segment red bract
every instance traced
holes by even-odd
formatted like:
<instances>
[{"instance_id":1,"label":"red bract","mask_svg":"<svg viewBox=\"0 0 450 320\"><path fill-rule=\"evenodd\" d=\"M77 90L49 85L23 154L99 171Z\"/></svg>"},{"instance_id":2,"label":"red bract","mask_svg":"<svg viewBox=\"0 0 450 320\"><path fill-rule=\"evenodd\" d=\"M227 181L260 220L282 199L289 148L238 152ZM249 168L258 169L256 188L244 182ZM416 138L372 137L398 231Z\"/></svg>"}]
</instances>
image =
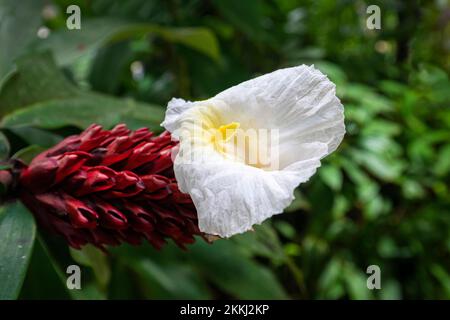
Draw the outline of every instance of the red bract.
<instances>
[{"instance_id":1,"label":"red bract","mask_svg":"<svg viewBox=\"0 0 450 320\"><path fill-rule=\"evenodd\" d=\"M93 125L79 135L68 137L54 147L40 154L21 173L19 179L20 198L34 214L40 225L63 236L72 247L77 248L89 243L101 248L107 245L117 245L121 243L139 244L145 239L158 249L164 244L166 238L171 238L180 246L194 242L194 235L200 235L195 208L189 196L180 192L173 174L171 152L176 145L167 132L155 137L145 128L130 132L125 125L119 125L111 130L103 130L99 125Z\"/></svg>"}]
</instances>

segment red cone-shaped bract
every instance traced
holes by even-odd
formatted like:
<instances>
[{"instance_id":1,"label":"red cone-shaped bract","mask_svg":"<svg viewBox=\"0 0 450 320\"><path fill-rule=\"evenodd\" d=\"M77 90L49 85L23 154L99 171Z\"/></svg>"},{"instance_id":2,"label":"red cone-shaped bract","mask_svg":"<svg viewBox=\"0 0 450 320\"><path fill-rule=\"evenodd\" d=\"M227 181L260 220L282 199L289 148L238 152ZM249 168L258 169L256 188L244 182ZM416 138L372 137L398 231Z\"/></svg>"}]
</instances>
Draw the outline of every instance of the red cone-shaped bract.
<instances>
[{"instance_id":1,"label":"red cone-shaped bract","mask_svg":"<svg viewBox=\"0 0 450 320\"><path fill-rule=\"evenodd\" d=\"M20 174L19 182L21 199L35 215L40 225L63 236L73 248L78 248L89 243L101 248L107 245L117 245L121 243L139 244L145 239L158 249L164 244L166 238L171 238L180 246L194 242L194 235L201 234L198 228L195 208L189 196L180 192L173 174L171 151L176 145L167 132L155 137L146 129L140 129L132 132L124 125L119 125L110 131L104 130L98 125L93 125L79 135L68 137L54 147L38 155Z\"/></svg>"}]
</instances>

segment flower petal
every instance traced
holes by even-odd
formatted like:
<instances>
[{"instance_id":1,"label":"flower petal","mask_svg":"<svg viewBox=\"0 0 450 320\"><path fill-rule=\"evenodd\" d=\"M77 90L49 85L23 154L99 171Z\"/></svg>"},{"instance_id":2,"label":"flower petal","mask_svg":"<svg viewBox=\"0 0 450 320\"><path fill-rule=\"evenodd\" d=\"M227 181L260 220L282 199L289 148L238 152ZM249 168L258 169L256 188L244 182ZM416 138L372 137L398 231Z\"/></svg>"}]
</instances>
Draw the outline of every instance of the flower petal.
<instances>
[{"instance_id":1,"label":"flower petal","mask_svg":"<svg viewBox=\"0 0 450 320\"><path fill-rule=\"evenodd\" d=\"M316 157L297 162L296 165L281 171L266 171L258 168L227 160L206 161L202 163L175 163L175 174L181 191L189 193L197 210L199 228L203 233L218 235L222 237L229 237L235 234L244 232L252 228L253 224L259 224L273 215L281 213L294 199L293 191L299 184L308 180L320 165L318 158L326 149L326 144L319 147L314 147Z\"/></svg>"},{"instance_id":2,"label":"flower petal","mask_svg":"<svg viewBox=\"0 0 450 320\"><path fill-rule=\"evenodd\" d=\"M199 227L202 232L228 237L249 230L253 224L258 224L271 216L282 212L293 200L293 192L296 187L309 179L320 165L320 160L337 148L345 133L343 107L335 93L335 86L327 77L313 67L303 66L283 69L245 82L224 91L209 100L198 102L186 102L180 99L172 99L168 107L165 120L162 125L180 140L179 152L174 163L174 171L181 192L189 193L197 209ZM279 133L278 153L279 157L279 167L275 170L265 170L220 156L213 148L201 143L192 148L197 136L183 137L186 128L195 127L195 117L206 114L210 111L215 116L213 122L222 125L238 122L243 129L276 129Z\"/></svg>"},{"instance_id":3,"label":"flower petal","mask_svg":"<svg viewBox=\"0 0 450 320\"><path fill-rule=\"evenodd\" d=\"M167 108L164 121L161 124L161 126L167 129L171 133L180 128L181 115L194 106L195 106L195 103L191 102L178 98L172 98L169 102Z\"/></svg>"},{"instance_id":4,"label":"flower petal","mask_svg":"<svg viewBox=\"0 0 450 320\"><path fill-rule=\"evenodd\" d=\"M234 117L235 113L244 112L239 121L242 126L255 126L268 129L275 128L279 129L280 135L280 168L295 162L297 154L301 157L301 153L296 151L303 143L320 142L328 144L328 151L321 156L323 157L335 150L342 140L345 133L343 107L335 93L335 85L323 74L312 66L301 66L283 69L249 80L217 94L214 99L223 100L230 110L223 112L224 122L237 121Z\"/></svg>"}]
</instances>

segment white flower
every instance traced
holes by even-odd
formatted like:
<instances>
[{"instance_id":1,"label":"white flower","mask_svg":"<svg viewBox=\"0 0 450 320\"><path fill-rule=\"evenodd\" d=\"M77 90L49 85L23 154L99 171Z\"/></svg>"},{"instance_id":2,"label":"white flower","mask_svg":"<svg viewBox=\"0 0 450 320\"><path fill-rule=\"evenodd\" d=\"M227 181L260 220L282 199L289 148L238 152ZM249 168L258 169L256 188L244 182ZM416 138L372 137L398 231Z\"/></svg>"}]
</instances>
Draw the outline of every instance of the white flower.
<instances>
[{"instance_id":1,"label":"white flower","mask_svg":"<svg viewBox=\"0 0 450 320\"><path fill-rule=\"evenodd\" d=\"M320 165L320 160L335 150L342 140L345 133L343 107L335 93L335 86L327 77L313 67L304 65L275 71L232 87L207 100L196 102L187 102L181 99L173 99L169 102L163 126L172 133L173 138L180 141L179 151L174 160L174 171L181 191L190 194L197 209L199 228L204 233L226 237L249 230L255 224L259 224L271 216L282 212L294 199L293 192L296 187L309 179Z\"/></svg>"}]
</instances>

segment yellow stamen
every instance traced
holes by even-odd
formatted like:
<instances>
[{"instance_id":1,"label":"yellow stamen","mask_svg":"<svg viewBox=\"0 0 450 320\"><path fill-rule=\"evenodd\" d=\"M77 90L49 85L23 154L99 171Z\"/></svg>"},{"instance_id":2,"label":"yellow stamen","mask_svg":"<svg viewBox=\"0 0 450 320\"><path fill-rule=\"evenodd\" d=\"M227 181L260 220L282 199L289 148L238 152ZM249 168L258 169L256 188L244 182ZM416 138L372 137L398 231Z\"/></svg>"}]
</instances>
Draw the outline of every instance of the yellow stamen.
<instances>
[{"instance_id":1,"label":"yellow stamen","mask_svg":"<svg viewBox=\"0 0 450 320\"><path fill-rule=\"evenodd\" d=\"M222 135L222 139L226 142L230 140L236 133L236 130L240 127L240 123L236 122L235 122L228 123L230 124L220 126L218 130L221 134Z\"/></svg>"},{"instance_id":2,"label":"yellow stamen","mask_svg":"<svg viewBox=\"0 0 450 320\"><path fill-rule=\"evenodd\" d=\"M214 145L216 149L217 150L222 153L226 153L225 150L225 143L229 141L236 135L237 131L237 130L240 126L240 123L236 122L231 122L231 123L224 125L223 125L216 129L212 129L212 132L211 141Z\"/></svg>"}]
</instances>

